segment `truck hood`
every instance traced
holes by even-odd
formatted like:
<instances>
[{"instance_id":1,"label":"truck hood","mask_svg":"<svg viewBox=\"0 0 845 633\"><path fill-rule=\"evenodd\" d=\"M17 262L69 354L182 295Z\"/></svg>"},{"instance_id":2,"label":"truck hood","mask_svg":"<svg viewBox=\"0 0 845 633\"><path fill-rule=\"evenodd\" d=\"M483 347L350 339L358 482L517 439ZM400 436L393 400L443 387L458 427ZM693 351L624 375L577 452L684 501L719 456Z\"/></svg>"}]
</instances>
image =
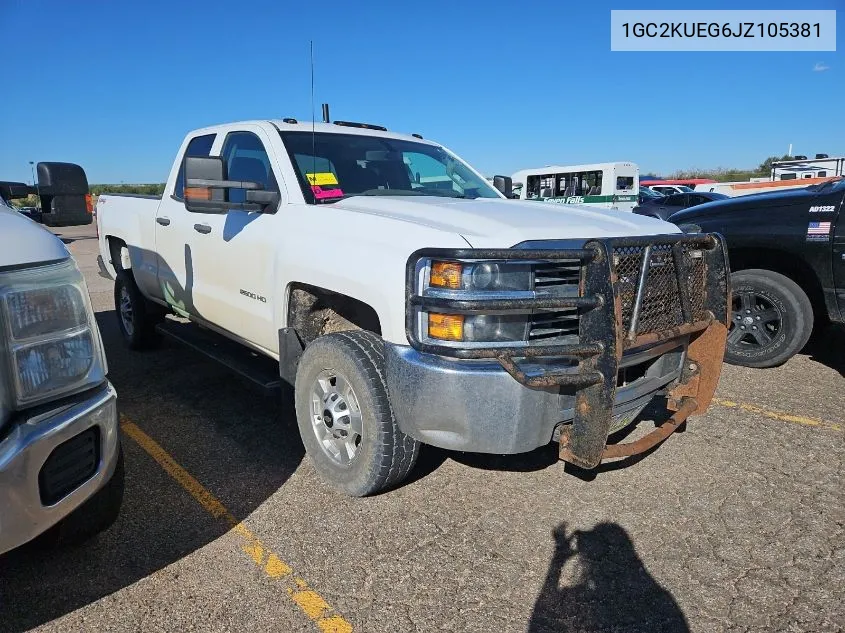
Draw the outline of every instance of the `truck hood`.
<instances>
[{"instance_id":1,"label":"truck hood","mask_svg":"<svg viewBox=\"0 0 845 633\"><path fill-rule=\"evenodd\" d=\"M678 233L679 229L670 223L624 211L597 209L582 206L498 199L480 199L470 200L424 196L357 196L331 204L334 208L357 213L380 216L461 235L474 248L507 248L524 241L581 238L621 237L660 234Z\"/></svg>"},{"instance_id":2,"label":"truck hood","mask_svg":"<svg viewBox=\"0 0 845 633\"><path fill-rule=\"evenodd\" d=\"M40 225L6 206L0 202L0 268L22 266L63 259L69 257L69 253L61 240Z\"/></svg>"}]
</instances>

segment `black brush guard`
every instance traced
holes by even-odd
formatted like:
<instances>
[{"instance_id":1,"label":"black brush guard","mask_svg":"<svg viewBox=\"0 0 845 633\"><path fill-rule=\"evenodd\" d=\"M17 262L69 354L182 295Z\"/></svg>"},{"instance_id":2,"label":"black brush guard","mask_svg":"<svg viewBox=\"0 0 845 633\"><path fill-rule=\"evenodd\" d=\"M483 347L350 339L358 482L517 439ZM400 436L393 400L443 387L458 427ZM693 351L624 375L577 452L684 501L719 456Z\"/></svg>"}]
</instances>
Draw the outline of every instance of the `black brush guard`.
<instances>
[{"instance_id":1,"label":"black brush guard","mask_svg":"<svg viewBox=\"0 0 845 633\"><path fill-rule=\"evenodd\" d=\"M603 458L622 457L642 453L666 439L689 415L706 412L718 382L728 329L729 270L723 238L717 234L691 234L590 240L580 249L542 250L504 249L425 249L415 252L408 261L406 280L406 334L412 346L420 352L462 359L495 359L516 380L529 388L574 388L576 403L574 421L561 431L560 458L584 468L595 468ZM423 258L442 260L504 260L534 262L580 261L581 267L579 296L502 299L462 299L421 296L415 292L418 261ZM668 407L676 413L665 423L635 443L608 445L619 364L625 351L685 337L690 337L682 375L668 393ZM462 314L501 312L527 313L533 310L575 308L580 312L578 344L563 344L457 347L421 341L417 335L418 310ZM521 361L540 358L564 360L560 368L528 373L521 368Z\"/></svg>"}]
</instances>

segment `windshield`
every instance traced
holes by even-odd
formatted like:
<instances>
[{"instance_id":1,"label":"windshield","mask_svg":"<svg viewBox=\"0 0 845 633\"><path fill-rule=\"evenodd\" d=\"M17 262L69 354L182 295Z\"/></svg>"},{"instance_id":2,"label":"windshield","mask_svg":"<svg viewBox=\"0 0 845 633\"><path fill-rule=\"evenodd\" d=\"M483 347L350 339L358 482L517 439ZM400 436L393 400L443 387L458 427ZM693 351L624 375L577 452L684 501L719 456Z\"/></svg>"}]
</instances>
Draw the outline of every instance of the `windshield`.
<instances>
[{"instance_id":1,"label":"windshield","mask_svg":"<svg viewBox=\"0 0 845 633\"><path fill-rule=\"evenodd\" d=\"M296 170L300 185L307 202L313 204L334 202L341 199L359 195L434 196L460 198L500 198L498 192L484 180L471 171L468 166L439 146L396 139L354 134L297 132L280 132L281 136Z\"/></svg>"},{"instance_id":2,"label":"windshield","mask_svg":"<svg viewBox=\"0 0 845 633\"><path fill-rule=\"evenodd\" d=\"M806 187L807 190L812 191L820 191L830 189L833 191L845 190L845 177L841 177L822 183Z\"/></svg>"}]
</instances>

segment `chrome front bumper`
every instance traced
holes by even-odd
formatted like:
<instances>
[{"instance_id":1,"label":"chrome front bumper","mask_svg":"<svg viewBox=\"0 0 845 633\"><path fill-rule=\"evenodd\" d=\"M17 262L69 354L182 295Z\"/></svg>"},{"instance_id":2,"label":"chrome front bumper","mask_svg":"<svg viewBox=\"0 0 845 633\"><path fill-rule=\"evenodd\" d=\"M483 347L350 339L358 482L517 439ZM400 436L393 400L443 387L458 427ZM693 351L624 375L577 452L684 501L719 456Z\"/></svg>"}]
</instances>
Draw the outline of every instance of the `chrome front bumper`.
<instances>
[{"instance_id":1,"label":"chrome front bumper","mask_svg":"<svg viewBox=\"0 0 845 633\"><path fill-rule=\"evenodd\" d=\"M54 525L67 516L104 486L114 473L119 449L119 436L115 389L107 382L106 385L75 399L60 407L46 410L42 408L11 421L9 430L0 443L0 554L28 542ZM51 505L42 504L42 486L39 479L46 462L56 448L93 427L98 427L99 457L95 472L77 487Z\"/></svg>"},{"instance_id":2,"label":"chrome front bumper","mask_svg":"<svg viewBox=\"0 0 845 633\"><path fill-rule=\"evenodd\" d=\"M390 400L399 426L404 433L424 443L452 450L501 454L512 454L530 451L553 441L556 429L560 424L572 421L575 416L576 390L558 386L538 388L529 387L517 381L496 361L460 360L419 352L408 346L385 344L386 373ZM667 386L680 378L687 345L686 337L627 353L622 358L620 369L631 368L651 361L643 376L625 385L616 387L613 414L616 420L632 419L654 396L664 392Z\"/></svg>"}]
</instances>

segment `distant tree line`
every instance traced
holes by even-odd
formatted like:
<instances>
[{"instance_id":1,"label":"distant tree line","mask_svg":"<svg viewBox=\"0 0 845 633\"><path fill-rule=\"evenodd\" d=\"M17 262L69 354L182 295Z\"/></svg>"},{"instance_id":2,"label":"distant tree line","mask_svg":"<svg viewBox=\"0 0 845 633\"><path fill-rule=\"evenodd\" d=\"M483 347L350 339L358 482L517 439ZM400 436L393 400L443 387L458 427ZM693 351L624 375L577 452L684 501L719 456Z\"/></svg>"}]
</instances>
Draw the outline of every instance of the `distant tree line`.
<instances>
[{"instance_id":1,"label":"distant tree line","mask_svg":"<svg viewBox=\"0 0 845 633\"><path fill-rule=\"evenodd\" d=\"M671 179L675 179L698 178L715 180L720 182L741 181L747 181L753 178L767 178L771 175L772 163L777 161L794 159L794 157L787 155L781 156L771 156L767 158L755 169L718 168L712 169L694 169L678 170L669 174L666 178ZM645 176L641 176L641 179L655 175L653 174L648 174Z\"/></svg>"},{"instance_id":2,"label":"distant tree line","mask_svg":"<svg viewBox=\"0 0 845 633\"><path fill-rule=\"evenodd\" d=\"M166 183L154 183L152 184L93 184L89 187L92 195L99 195L102 193L127 193L149 195L162 195Z\"/></svg>"},{"instance_id":3,"label":"distant tree line","mask_svg":"<svg viewBox=\"0 0 845 633\"><path fill-rule=\"evenodd\" d=\"M89 185L90 192L95 201L100 194L105 193L113 193L153 195L162 195L166 183L152 183L150 184L97 184ZM36 195L32 194L26 197L12 200L12 204L18 207L41 207Z\"/></svg>"}]
</instances>

